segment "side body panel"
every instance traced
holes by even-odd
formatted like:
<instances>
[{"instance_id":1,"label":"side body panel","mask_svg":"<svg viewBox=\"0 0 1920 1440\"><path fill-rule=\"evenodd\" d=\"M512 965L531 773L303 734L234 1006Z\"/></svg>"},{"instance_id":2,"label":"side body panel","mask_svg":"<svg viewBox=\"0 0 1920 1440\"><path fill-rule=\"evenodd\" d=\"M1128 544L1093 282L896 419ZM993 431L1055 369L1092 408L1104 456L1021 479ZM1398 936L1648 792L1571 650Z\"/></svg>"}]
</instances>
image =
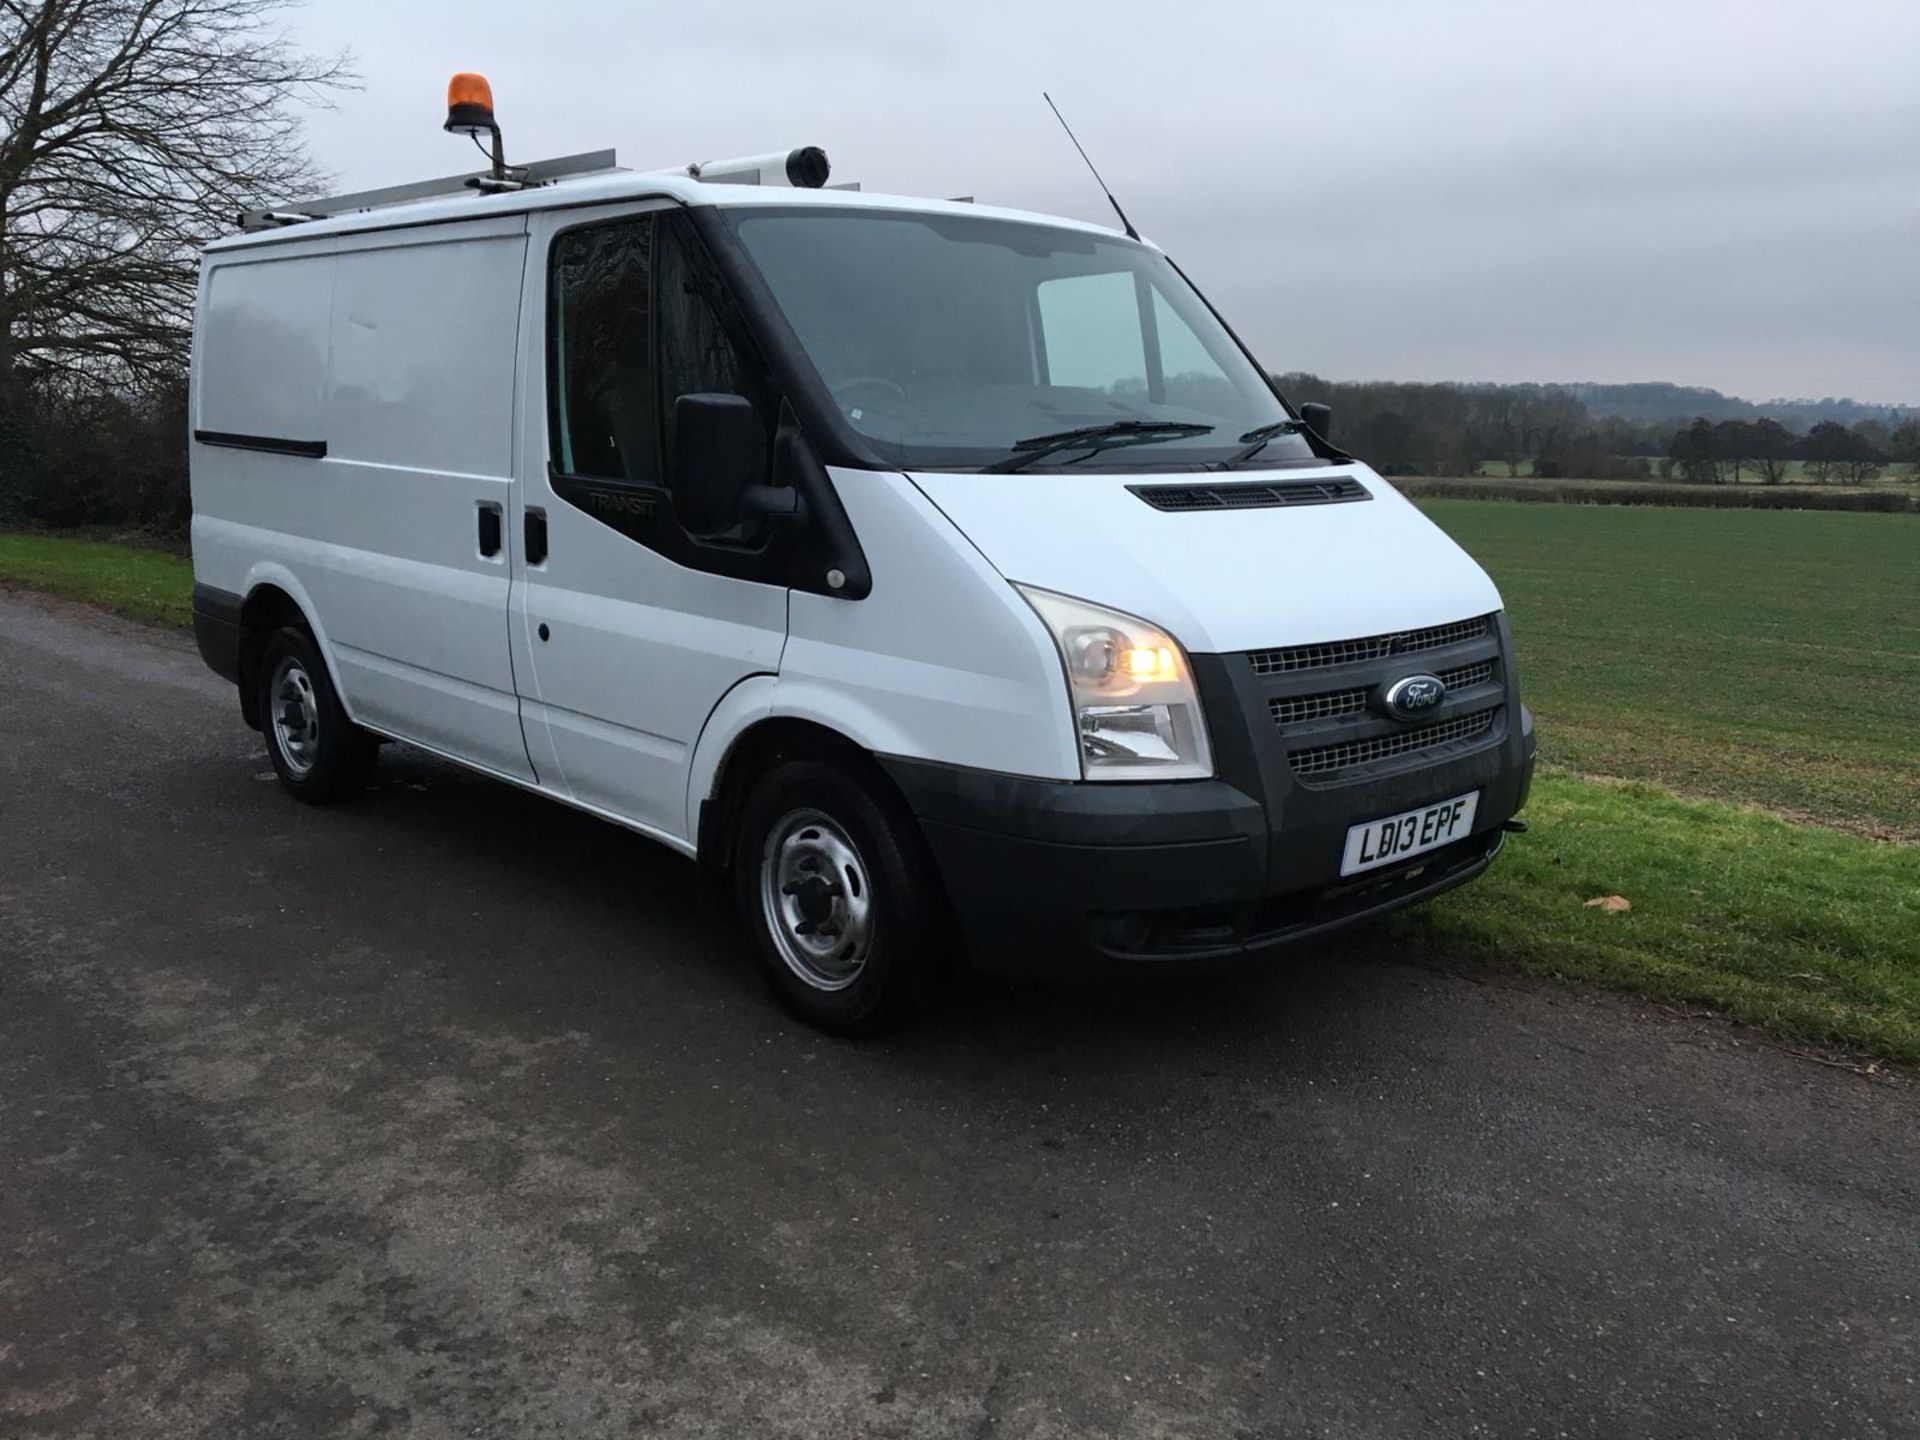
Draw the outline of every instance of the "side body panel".
<instances>
[{"instance_id":1,"label":"side body panel","mask_svg":"<svg viewBox=\"0 0 1920 1440\"><path fill-rule=\"evenodd\" d=\"M312 441L322 439L336 239L323 239L205 258L199 278L189 402L193 430ZM314 573L310 562L323 482L319 461L290 454L203 445L191 445L192 543L196 583L234 594L245 595L264 568L291 577Z\"/></svg>"},{"instance_id":2,"label":"side body panel","mask_svg":"<svg viewBox=\"0 0 1920 1440\"><path fill-rule=\"evenodd\" d=\"M511 495L517 328L525 249L525 216L493 220L342 237L319 246L277 246L220 259L203 276L194 405L196 431L325 444L325 456L307 458L195 443L194 468L196 574L202 582L243 594L272 576L301 603L323 644L349 714L362 723L519 780L533 779L522 736L506 634L510 575L507 552L481 553L481 507L507 508Z\"/></svg>"},{"instance_id":3,"label":"side body panel","mask_svg":"<svg viewBox=\"0 0 1920 1440\"><path fill-rule=\"evenodd\" d=\"M831 476L872 563L875 589L866 600L852 603L796 592L792 602L792 632L779 685L783 713L859 716L871 739L856 736L872 750L966 767L1048 778L1080 779L1060 658L1039 618L985 557L900 473L835 469Z\"/></svg>"},{"instance_id":4,"label":"side body panel","mask_svg":"<svg viewBox=\"0 0 1920 1440\"><path fill-rule=\"evenodd\" d=\"M482 555L478 538L481 506L505 511L511 497L517 328L526 246L523 218L343 239L336 265L328 422L330 487L322 605L328 612L340 681L349 705L361 722L513 776L530 779L507 643L509 551Z\"/></svg>"},{"instance_id":5,"label":"side body panel","mask_svg":"<svg viewBox=\"0 0 1920 1440\"><path fill-rule=\"evenodd\" d=\"M689 834L732 744L755 723L773 717L808 720L836 731L871 752L1003 773L1066 780L1081 778L1061 666L1053 642L1029 606L903 474L834 468L831 477L873 567L874 592L856 603L797 591L791 597L791 630L778 677L752 681L726 697L693 757L686 798Z\"/></svg>"}]
</instances>

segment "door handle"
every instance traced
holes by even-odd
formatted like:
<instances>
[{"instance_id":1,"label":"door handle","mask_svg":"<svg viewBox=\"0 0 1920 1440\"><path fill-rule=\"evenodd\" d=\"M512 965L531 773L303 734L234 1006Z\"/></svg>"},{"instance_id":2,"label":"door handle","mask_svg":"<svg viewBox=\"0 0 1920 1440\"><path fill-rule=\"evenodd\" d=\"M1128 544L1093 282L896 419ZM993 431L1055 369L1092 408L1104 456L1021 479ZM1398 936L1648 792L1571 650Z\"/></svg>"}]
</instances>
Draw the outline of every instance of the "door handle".
<instances>
[{"instance_id":1,"label":"door handle","mask_svg":"<svg viewBox=\"0 0 1920 1440\"><path fill-rule=\"evenodd\" d=\"M524 514L524 551L527 565L541 565L548 559L548 531L547 516L545 510L529 507Z\"/></svg>"},{"instance_id":2,"label":"door handle","mask_svg":"<svg viewBox=\"0 0 1920 1440\"><path fill-rule=\"evenodd\" d=\"M479 502L478 507L478 548L482 557L493 558L501 552L503 538L503 518L501 505L490 502Z\"/></svg>"}]
</instances>

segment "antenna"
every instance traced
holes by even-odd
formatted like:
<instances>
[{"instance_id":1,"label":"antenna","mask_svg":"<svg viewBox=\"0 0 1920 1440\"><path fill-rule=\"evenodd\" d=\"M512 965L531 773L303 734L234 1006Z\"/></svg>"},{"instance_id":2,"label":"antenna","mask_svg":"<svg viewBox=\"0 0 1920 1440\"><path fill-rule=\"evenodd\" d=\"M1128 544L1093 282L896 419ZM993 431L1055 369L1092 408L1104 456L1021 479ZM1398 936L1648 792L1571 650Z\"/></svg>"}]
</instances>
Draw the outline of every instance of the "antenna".
<instances>
[{"instance_id":1,"label":"antenna","mask_svg":"<svg viewBox=\"0 0 1920 1440\"><path fill-rule=\"evenodd\" d=\"M1125 232L1129 238L1138 241L1140 236L1098 171L1050 96L1043 90L1043 98L1047 103L1109 201L1122 223Z\"/></svg>"}]
</instances>

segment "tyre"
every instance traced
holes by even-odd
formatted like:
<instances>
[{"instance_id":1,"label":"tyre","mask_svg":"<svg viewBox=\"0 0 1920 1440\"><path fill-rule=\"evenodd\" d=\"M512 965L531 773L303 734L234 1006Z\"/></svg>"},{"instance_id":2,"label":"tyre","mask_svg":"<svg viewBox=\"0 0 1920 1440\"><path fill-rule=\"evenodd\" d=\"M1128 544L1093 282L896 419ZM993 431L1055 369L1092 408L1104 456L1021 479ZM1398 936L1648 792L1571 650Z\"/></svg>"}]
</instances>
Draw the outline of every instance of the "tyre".
<instances>
[{"instance_id":1,"label":"tyre","mask_svg":"<svg viewBox=\"0 0 1920 1440\"><path fill-rule=\"evenodd\" d=\"M352 723L340 703L314 639L303 629L287 626L275 632L265 644L257 670L258 709L270 762L286 789L305 803L320 805L348 798L362 789L372 773L378 750L377 738Z\"/></svg>"},{"instance_id":2,"label":"tyre","mask_svg":"<svg viewBox=\"0 0 1920 1440\"><path fill-rule=\"evenodd\" d=\"M733 869L737 901L775 993L796 1016L824 1030L843 1035L873 1035L893 1027L922 1011L950 953L951 926L944 897L914 822L895 797L876 784L833 763L805 759L783 762L759 780L744 808Z\"/></svg>"}]
</instances>

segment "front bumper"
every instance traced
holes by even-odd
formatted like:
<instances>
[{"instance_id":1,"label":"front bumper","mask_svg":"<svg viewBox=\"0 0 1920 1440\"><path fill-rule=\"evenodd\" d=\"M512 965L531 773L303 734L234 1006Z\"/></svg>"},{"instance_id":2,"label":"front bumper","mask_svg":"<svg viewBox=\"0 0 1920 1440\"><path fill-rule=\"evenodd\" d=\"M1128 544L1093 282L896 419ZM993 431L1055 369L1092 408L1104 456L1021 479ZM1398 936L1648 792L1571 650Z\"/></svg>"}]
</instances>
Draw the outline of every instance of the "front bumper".
<instances>
[{"instance_id":1,"label":"front bumper","mask_svg":"<svg viewBox=\"0 0 1920 1440\"><path fill-rule=\"evenodd\" d=\"M1308 783L1291 773L1285 743L1277 743L1265 689L1231 656L1195 656L1220 773L1206 781L1086 784L1028 779L894 758L882 761L918 818L953 901L975 965L1025 975L1096 971L1120 964L1197 963L1253 954L1316 937L1426 899L1479 876L1503 847L1505 823L1525 806L1534 763L1534 729L1507 666L1507 703L1498 724L1470 742L1428 755L1359 770L1335 783ZM1399 865L1343 879L1339 872L1349 827L1477 790L1481 796L1472 835Z\"/></svg>"}]
</instances>

